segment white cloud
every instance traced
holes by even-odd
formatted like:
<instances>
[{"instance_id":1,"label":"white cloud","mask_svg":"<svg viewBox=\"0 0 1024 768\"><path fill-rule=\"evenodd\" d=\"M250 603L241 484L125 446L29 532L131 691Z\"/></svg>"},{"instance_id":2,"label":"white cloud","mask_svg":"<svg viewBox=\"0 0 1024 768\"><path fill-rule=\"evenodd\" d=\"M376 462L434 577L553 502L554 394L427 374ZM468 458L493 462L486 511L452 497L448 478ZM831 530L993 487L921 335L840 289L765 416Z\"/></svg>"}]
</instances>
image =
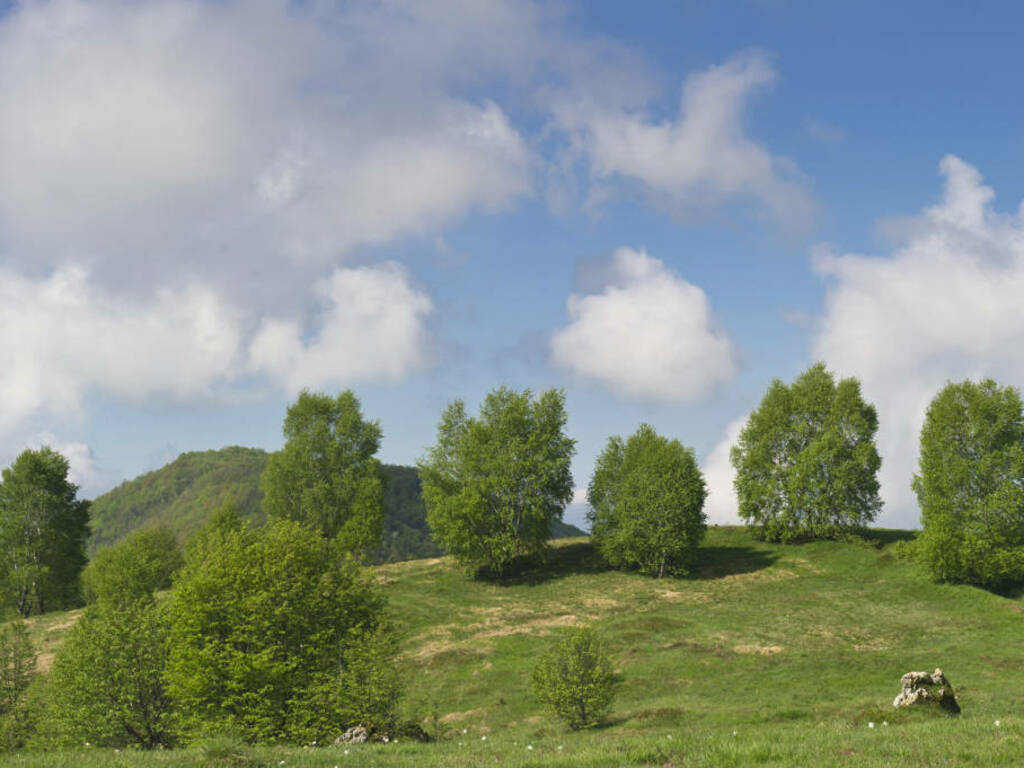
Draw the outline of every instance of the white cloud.
<instances>
[{"instance_id":1,"label":"white cloud","mask_svg":"<svg viewBox=\"0 0 1024 768\"><path fill-rule=\"evenodd\" d=\"M730 450L737 443L739 436L749 417L748 415L734 420L728 424L720 441L714 446L705 459L702 468L708 491L704 509L710 523L726 525L734 525L743 523L738 511L738 502L734 485L735 472L730 459Z\"/></svg>"},{"instance_id":2,"label":"white cloud","mask_svg":"<svg viewBox=\"0 0 1024 768\"><path fill-rule=\"evenodd\" d=\"M351 248L432 231L474 209L494 210L531 191L529 152L502 109L490 100L460 97L453 86L460 50L439 63L429 56L432 29L449 22L429 15L407 18L385 3L338 7L273 1L209 3L173 0L127 3L116 0L55 0L20 4L0 18L0 90L5 94L0 122L0 236L13 262L54 267L71 261L90 264L94 277L119 290L142 282L147 288L189 273L253 301L254 286L276 304L283 282L301 286ZM419 42L400 51L389 47L384 27L405 38L418 22Z\"/></svg>"},{"instance_id":3,"label":"white cloud","mask_svg":"<svg viewBox=\"0 0 1024 768\"><path fill-rule=\"evenodd\" d=\"M139 301L117 296L99 289L80 268L63 268L46 278L32 279L8 270L0 271L0 345L5 363L0 369L0 430L9 429L38 412L65 414L78 409L87 393L97 390L133 401L155 396L186 398L206 396L231 375L238 356L240 336L236 315L211 290L197 284L177 290L162 289Z\"/></svg>"},{"instance_id":4,"label":"white cloud","mask_svg":"<svg viewBox=\"0 0 1024 768\"><path fill-rule=\"evenodd\" d=\"M713 326L707 297L699 287L692 285L644 252L622 247L614 254L608 283L600 293L570 295L567 306L572 323L554 334L551 341L552 360L576 373L602 381L625 395L677 401L703 398L716 384L729 380L735 372L734 349L727 335Z\"/></svg>"},{"instance_id":5,"label":"white cloud","mask_svg":"<svg viewBox=\"0 0 1024 768\"><path fill-rule=\"evenodd\" d=\"M25 447L37 449L43 446L48 446L65 457L69 463L68 479L79 487L79 498L92 498L106 491L116 479L113 473L98 465L93 450L87 443L63 439L51 433L45 432L32 436L27 442ZM14 459L12 454L8 463Z\"/></svg>"},{"instance_id":6,"label":"white cloud","mask_svg":"<svg viewBox=\"0 0 1024 768\"><path fill-rule=\"evenodd\" d=\"M430 344L424 319L434 310L430 297L412 287L405 271L396 263L386 263L381 266L336 270L331 277L317 284L323 305L317 328L306 341L298 322L267 318L251 344L250 354L252 367L280 381L291 394L305 387L313 388L369 380L398 380L428 360Z\"/></svg>"},{"instance_id":7,"label":"white cloud","mask_svg":"<svg viewBox=\"0 0 1024 768\"><path fill-rule=\"evenodd\" d=\"M742 116L752 94L772 84L777 76L767 59L758 53L746 53L688 77L683 85L678 118L660 121L628 109L606 107L599 102L563 103L558 112L563 127L571 133L577 146L589 159L593 173L599 178L616 176L640 182L645 189L672 208L705 206L737 197L754 198L779 221L794 228L807 227L815 207L796 166L786 158L775 156L746 134Z\"/></svg>"},{"instance_id":8,"label":"white cloud","mask_svg":"<svg viewBox=\"0 0 1024 768\"><path fill-rule=\"evenodd\" d=\"M939 166L946 179L943 199L904 227L908 239L886 257L819 254L814 263L828 283L826 307L814 341L814 355L841 374L860 377L865 397L879 407L882 496L886 504L882 522L909 527L918 523L918 509L909 485L917 464L919 432L927 405L945 381L991 376L1005 384L1024 385L1024 214L1002 215L989 207L994 192L983 184L977 169L949 155Z\"/></svg>"}]
</instances>

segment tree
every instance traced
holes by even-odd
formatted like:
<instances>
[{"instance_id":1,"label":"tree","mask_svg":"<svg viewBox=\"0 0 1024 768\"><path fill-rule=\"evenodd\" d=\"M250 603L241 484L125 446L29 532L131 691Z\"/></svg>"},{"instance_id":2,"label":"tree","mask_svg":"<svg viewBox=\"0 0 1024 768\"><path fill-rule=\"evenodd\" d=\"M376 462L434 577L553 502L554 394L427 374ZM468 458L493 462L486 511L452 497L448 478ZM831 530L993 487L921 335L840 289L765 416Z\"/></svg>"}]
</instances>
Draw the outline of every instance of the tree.
<instances>
[{"instance_id":1,"label":"tree","mask_svg":"<svg viewBox=\"0 0 1024 768\"><path fill-rule=\"evenodd\" d=\"M259 530L230 524L230 511L225 511L189 546L186 563L175 580L170 603L170 646L166 681L188 729L198 734L235 733L252 742L305 742L337 737L350 723L345 723L342 678L348 653L381 624L383 600L353 559L342 555L337 544L306 525L290 520L275 520Z\"/></svg>"},{"instance_id":2,"label":"tree","mask_svg":"<svg viewBox=\"0 0 1024 768\"><path fill-rule=\"evenodd\" d=\"M529 390L518 392L502 387L487 394L477 419L467 417L464 403L458 399L443 412L436 443L419 465L428 522L438 543L463 564L494 573L502 573L515 556L542 552L549 538L553 521L559 520L574 491L570 466L575 442L563 434L566 421L563 392L548 390L535 400Z\"/></svg>"},{"instance_id":3,"label":"tree","mask_svg":"<svg viewBox=\"0 0 1024 768\"><path fill-rule=\"evenodd\" d=\"M535 696L548 707L573 730L597 723L610 709L614 694L614 676L611 662L594 634L586 626L569 632L540 661L533 671L533 684Z\"/></svg>"},{"instance_id":4,"label":"tree","mask_svg":"<svg viewBox=\"0 0 1024 768\"><path fill-rule=\"evenodd\" d=\"M100 550L94 556L82 573L83 596L89 603L102 601L125 605L144 597L152 597L155 591L170 588L172 575L183 563L182 552L173 533L165 526L155 526L136 530L118 543Z\"/></svg>"},{"instance_id":5,"label":"tree","mask_svg":"<svg viewBox=\"0 0 1024 768\"><path fill-rule=\"evenodd\" d=\"M593 539L605 559L615 567L637 567L658 577L668 573L687 574L706 529L706 517L703 512L706 490L703 478L692 450L673 440L658 435L650 425L643 424L624 442L619 436L612 437L597 460L594 474L588 489L589 513Z\"/></svg>"},{"instance_id":6,"label":"tree","mask_svg":"<svg viewBox=\"0 0 1024 768\"><path fill-rule=\"evenodd\" d=\"M873 521L881 507L877 474L881 462L874 441L878 426L875 408L862 399L859 382L852 377L837 382L821 362L808 369L788 387L776 378L758 408L751 415L731 453L740 513L764 540L787 541L803 538L829 538L851 533Z\"/></svg>"},{"instance_id":7,"label":"tree","mask_svg":"<svg viewBox=\"0 0 1024 768\"><path fill-rule=\"evenodd\" d=\"M261 479L261 486L264 492L263 508L269 518L281 518L305 522L328 538L335 538L349 551L363 555L380 544L383 528L383 491L379 462L374 457L379 448L381 432L378 422L363 420L358 399L350 390L332 398L328 395L303 391L287 411L283 427L286 442L282 450L271 457Z\"/></svg>"},{"instance_id":8,"label":"tree","mask_svg":"<svg viewBox=\"0 0 1024 768\"><path fill-rule=\"evenodd\" d=\"M6 604L14 606L21 616L26 617L35 611L68 607L79 603L79 575L86 563L85 546L89 533L88 520L89 501L76 499L78 487L68 480L69 463L63 456L47 447L22 452L10 467L3 470L0 486L0 583L4 588Z\"/></svg>"},{"instance_id":9,"label":"tree","mask_svg":"<svg viewBox=\"0 0 1024 768\"><path fill-rule=\"evenodd\" d=\"M99 603L89 606L80 620L70 631L57 653L47 682L49 706L44 723L57 743L79 745L84 742L111 747L137 746L146 749L170 746L175 742L172 706L163 678L168 658L168 622L164 608L148 597L125 604Z\"/></svg>"},{"instance_id":10,"label":"tree","mask_svg":"<svg viewBox=\"0 0 1024 768\"><path fill-rule=\"evenodd\" d=\"M919 471L912 480L921 511L922 531L916 542L917 552L935 580L972 583L988 587L999 587L1024 580L1024 415L1020 393L1014 387L1000 387L991 378L978 383L967 381L947 384L930 403L920 435Z\"/></svg>"}]
</instances>

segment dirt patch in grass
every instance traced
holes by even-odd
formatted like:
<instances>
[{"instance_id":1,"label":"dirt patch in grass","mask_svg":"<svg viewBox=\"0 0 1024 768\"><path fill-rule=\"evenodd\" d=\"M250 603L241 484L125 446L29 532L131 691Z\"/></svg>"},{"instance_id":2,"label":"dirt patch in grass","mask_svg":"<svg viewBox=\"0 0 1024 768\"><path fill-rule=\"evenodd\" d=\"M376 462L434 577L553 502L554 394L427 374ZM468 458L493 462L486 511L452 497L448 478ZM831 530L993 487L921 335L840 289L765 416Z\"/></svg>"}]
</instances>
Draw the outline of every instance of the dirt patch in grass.
<instances>
[{"instance_id":1,"label":"dirt patch in grass","mask_svg":"<svg viewBox=\"0 0 1024 768\"><path fill-rule=\"evenodd\" d=\"M475 633L476 639L484 639L522 634L536 634L541 635L546 634L545 630L556 627L574 626L580 622L579 618L571 613L549 618L539 618L528 621L521 621L513 623L499 622L498 626L483 629ZM590 619L595 617L586 617Z\"/></svg>"},{"instance_id":2,"label":"dirt patch in grass","mask_svg":"<svg viewBox=\"0 0 1024 768\"><path fill-rule=\"evenodd\" d=\"M482 709L473 709L459 712L451 712L440 718L440 722L449 723L462 721L474 717L480 716L484 713Z\"/></svg>"},{"instance_id":3,"label":"dirt patch in grass","mask_svg":"<svg viewBox=\"0 0 1024 768\"><path fill-rule=\"evenodd\" d=\"M782 652L783 648L777 645L740 644L733 647L734 652L742 654L748 654L763 655L767 656L776 654Z\"/></svg>"},{"instance_id":4,"label":"dirt patch in grass","mask_svg":"<svg viewBox=\"0 0 1024 768\"><path fill-rule=\"evenodd\" d=\"M664 590L658 593L661 598L670 602L693 602L703 604L712 602L712 596L704 592L686 592L670 590Z\"/></svg>"},{"instance_id":5,"label":"dirt patch in grass","mask_svg":"<svg viewBox=\"0 0 1024 768\"><path fill-rule=\"evenodd\" d=\"M48 672L52 665L55 657L55 653L44 653L37 655L35 671L44 673Z\"/></svg>"}]
</instances>

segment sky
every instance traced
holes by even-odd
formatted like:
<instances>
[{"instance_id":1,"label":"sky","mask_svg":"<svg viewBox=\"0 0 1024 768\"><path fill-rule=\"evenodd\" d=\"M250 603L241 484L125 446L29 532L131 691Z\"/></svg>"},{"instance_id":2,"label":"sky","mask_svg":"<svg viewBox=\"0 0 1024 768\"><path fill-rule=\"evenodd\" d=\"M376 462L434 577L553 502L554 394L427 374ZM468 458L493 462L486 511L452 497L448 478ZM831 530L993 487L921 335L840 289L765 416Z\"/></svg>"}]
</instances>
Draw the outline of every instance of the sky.
<instances>
[{"instance_id":1,"label":"sky","mask_svg":"<svg viewBox=\"0 0 1024 768\"><path fill-rule=\"evenodd\" d=\"M458 397L472 410L495 386L565 391L577 496L565 519L581 525L592 464L610 436L631 434L642 421L695 449L707 479L709 522L737 522L728 449L774 377L788 382L819 359L840 377L855 376L878 411L883 526L915 527L919 513L910 487L925 408L945 381L988 376L1018 388L1024 381L1024 103L1019 97L1024 9L1019 3L811 2L780 0L537 3L530 0L304 0L29 0L0 3L0 461L6 466L23 448L49 444L69 457L73 479L88 498L189 451L243 445L277 450L285 408L303 388L332 393L351 388L383 430L382 461L412 465L434 441L440 411Z\"/></svg>"}]
</instances>

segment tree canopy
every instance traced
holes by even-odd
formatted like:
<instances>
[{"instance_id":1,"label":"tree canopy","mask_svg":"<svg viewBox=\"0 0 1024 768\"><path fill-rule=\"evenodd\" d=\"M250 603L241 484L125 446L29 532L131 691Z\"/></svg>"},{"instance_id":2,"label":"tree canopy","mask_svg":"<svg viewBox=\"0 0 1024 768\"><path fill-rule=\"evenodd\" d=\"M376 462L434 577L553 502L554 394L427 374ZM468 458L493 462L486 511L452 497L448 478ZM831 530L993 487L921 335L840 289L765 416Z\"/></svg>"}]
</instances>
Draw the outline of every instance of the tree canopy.
<instances>
[{"instance_id":1,"label":"tree canopy","mask_svg":"<svg viewBox=\"0 0 1024 768\"><path fill-rule=\"evenodd\" d=\"M263 508L269 518L281 518L305 522L328 538L335 538L349 551L363 555L379 547L383 528L383 489L380 466L375 456L379 448L381 432L378 422L363 420L358 399L351 391L342 392L336 397L303 391L287 410L282 430L286 441L282 450L272 455L262 476Z\"/></svg>"},{"instance_id":2,"label":"tree canopy","mask_svg":"<svg viewBox=\"0 0 1024 768\"><path fill-rule=\"evenodd\" d=\"M670 440L657 434L651 426L643 424L625 441L615 435L597 459L594 474L588 489L589 518L595 543L607 561L616 567L636 567L659 577L667 573L686 574L706 529L706 517L703 512L706 488L693 451L676 440Z\"/></svg>"},{"instance_id":3,"label":"tree canopy","mask_svg":"<svg viewBox=\"0 0 1024 768\"><path fill-rule=\"evenodd\" d=\"M548 390L535 399L529 390L518 392L501 386L487 395L476 418L468 417L463 401L456 400L443 412L437 434L437 441L419 465L429 523L439 544L465 565L500 574L516 556L542 552L550 537L553 522L559 520L574 491L570 468L575 442L563 434L566 421L563 392Z\"/></svg>"},{"instance_id":4,"label":"tree canopy","mask_svg":"<svg viewBox=\"0 0 1024 768\"><path fill-rule=\"evenodd\" d=\"M3 470L0 486L0 580L6 605L13 606L21 616L79 604L80 600L79 575L86 562L85 546L88 535L89 502L77 499L78 487L68 480L69 464L65 457L47 446L37 450L24 450L9 467Z\"/></svg>"},{"instance_id":5,"label":"tree canopy","mask_svg":"<svg viewBox=\"0 0 1024 768\"><path fill-rule=\"evenodd\" d=\"M859 382L853 377L837 382L822 362L816 364L799 376L789 387L776 378L757 409L752 413L731 452L740 515L766 540L787 541L803 538L830 538L859 529L873 521L881 507L877 474L881 462L874 440L877 429L876 409L862 399Z\"/></svg>"},{"instance_id":6,"label":"tree canopy","mask_svg":"<svg viewBox=\"0 0 1024 768\"><path fill-rule=\"evenodd\" d=\"M966 582L994 588L1024 579L1024 415L1020 393L1014 387L1001 387L991 379L977 382L948 383L931 401L920 436L919 470L912 483L919 501L923 531L917 541L918 554L936 580Z\"/></svg>"},{"instance_id":7,"label":"tree canopy","mask_svg":"<svg viewBox=\"0 0 1024 768\"><path fill-rule=\"evenodd\" d=\"M165 526L154 526L136 530L117 543L99 550L93 557L82 573L83 595L87 602L109 602L118 605L126 605L141 598L152 597L155 591L170 588L172 575L183 563L181 549L172 531Z\"/></svg>"},{"instance_id":8,"label":"tree canopy","mask_svg":"<svg viewBox=\"0 0 1024 768\"><path fill-rule=\"evenodd\" d=\"M350 703L342 699L346 689L340 680L347 660L365 637L373 637L381 623L383 601L364 573L349 557L340 556L339 545L303 523L275 519L262 528L248 528L227 508L219 513L187 549L186 563L175 580L170 603L169 655L165 679L188 732L199 733L238 733L248 741L299 742L336 736L347 727L342 717Z\"/></svg>"}]
</instances>

